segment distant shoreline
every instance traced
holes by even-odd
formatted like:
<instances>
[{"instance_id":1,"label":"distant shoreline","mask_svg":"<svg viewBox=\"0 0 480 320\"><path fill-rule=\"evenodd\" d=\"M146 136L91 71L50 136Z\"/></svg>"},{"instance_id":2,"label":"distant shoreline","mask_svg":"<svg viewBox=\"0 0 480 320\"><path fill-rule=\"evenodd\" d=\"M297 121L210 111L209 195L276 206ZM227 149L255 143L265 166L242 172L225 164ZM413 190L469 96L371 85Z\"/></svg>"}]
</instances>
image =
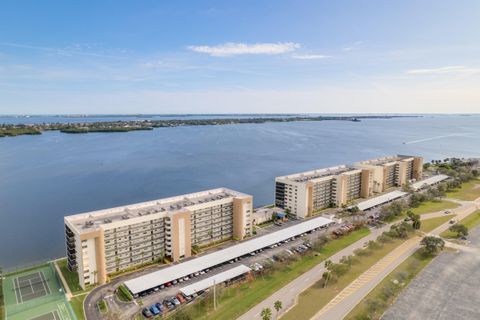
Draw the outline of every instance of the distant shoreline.
<instances>
[{"instance_id":1,"label":"distant shoreline","mask_svg":"<svg viewBox=\"0 0 480 320\"><path fill-rule=\"evenodd\" d=\"M142 130L152 130L156 128L187 126L222 125L267 123L280 122L323 121L346 121L359 122L364 119L382 119L403 118L422 117L419 115L378 115L344 116L288 116L284 115L276 117L269 116L271 117L258 117L262 115L257 113L256 117L250 117L234 118L188 119L168 119L157 120L149 119L108 121L88 122L73 122L61 123L55 122L27 124L0 124L0 137L11 137L23 135L38 135L45 131L58 131L71 134L83 134L93 132L126 132ZM117 115L117 117L132 117L133 115L123 116ZM107 117L105 114L101 117Z\"/></svg>"}]
</instances>

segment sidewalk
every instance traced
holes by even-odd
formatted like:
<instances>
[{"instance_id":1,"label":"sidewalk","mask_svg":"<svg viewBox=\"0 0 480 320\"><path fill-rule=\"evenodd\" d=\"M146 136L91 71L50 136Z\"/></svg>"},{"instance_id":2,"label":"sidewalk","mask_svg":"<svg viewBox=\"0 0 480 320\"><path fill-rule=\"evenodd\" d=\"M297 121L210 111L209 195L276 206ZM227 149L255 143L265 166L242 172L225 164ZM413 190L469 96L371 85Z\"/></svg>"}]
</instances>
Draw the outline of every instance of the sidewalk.
<instances>
[{"instance_id":1,"label":"sidewalk","mask_svg":"<svg viewBox=\"0 0 480 320\"><path fill-rule=\"evenodd\" d=\"M64 288L65 290L65 295L68 301L70 301L73 296L67 283L57 263L57 261L54 261L54 263L55 269L61 280Z\"/></svg>"},{"instance_id":2,"label":"sidewalk","mask_svg":"<svg viewBox=\"0 0 480 320\"><path fill-rule=\"evenodd\" d=\"M295 305L298 295L314 283L320 280L325 270L324 263L319 263L319 264L297 278L282 288L275 292L269 297L258 304L237 319L244 320L261 319L260 313L264 307L273 308L274 302L278 300L281 301L283 306L282 313L286 312ZM339 261L343 256L347 256L353 254L353 251L364 246L365 243L371 240L374 240L385 231L389 230L390 225L387 225L373 230L370 234L333 255L329 259L333 261Z\"/></svg>"},{"instance_id":3,"label":"sidewalk","mask_svg":"<svg viewBox=\"0 0 480 320\"><path fill-rule=\"evenodd\" d=\"M421 239L419 236L408 240L392 251L362 274L345 288L333 299L310 319L335 320L341 320L357 305L359 301L378 285L385 277L417 250Z\"/></svg>"}]
</instances>

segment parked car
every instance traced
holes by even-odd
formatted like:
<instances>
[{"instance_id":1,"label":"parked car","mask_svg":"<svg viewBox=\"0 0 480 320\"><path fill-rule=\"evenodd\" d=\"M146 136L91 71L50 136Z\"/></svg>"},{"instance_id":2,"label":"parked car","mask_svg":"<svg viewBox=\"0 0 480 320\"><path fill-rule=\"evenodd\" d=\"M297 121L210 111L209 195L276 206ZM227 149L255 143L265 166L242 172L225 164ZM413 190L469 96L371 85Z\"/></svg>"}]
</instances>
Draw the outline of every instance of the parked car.
<instances>
[{"instance_id":1,"label":"parked car","mask_svg":"<svg viewBox=\"0 0 480 320\"><path fill-rule=\"evenodd\" d=\"M155 304L150 306L150 310L153 315L157 315L160 314L160 310L157 308Z\"/></svg>"},{"instance_id":2,"label":"parked car","mask_svg":"<svg viewBox=\"0 0 480 320\"><path fill-rule=\"evenodd\" d=\"M169 282L164 285L167 287L169 287L173 285L171 284L173 283Z\"/></svg>"},{"instance_id":3,"label":"parked car","mask_svg":"<svg viewBox=\"0 0 480 320\"><path fill-rule=\"evenodd\" d=\"M452 212L450 210L446 210L445 212L444 210L444 214L449 214Z\"/></svg>"},{"instance_id":4,"label":"parked car","mask_svg":"<svg viewBox=\"0 0 480 320\"><path fill-rule=\"evenodd\" d=\"M171 297L173 298L171 300L174 305L177 306L181 304L179 300L175 297Z\"/></svg>"},{"instance_id":5,"label":"parked car","mask_svg":"<svg viewBox=\"0 0 480 320\"><path fill-rule=\"evenodd\" d=\"M176 297L182 304L186 302L186 300L180 293L176 295Z\"/></svg>"},{"instance_id":6,"label":"parked car","mask_svg":"<svg viewBox=\"0 0 480 320\"><path fill-rule=\"evenodd\" d=\"M165 304L168 310L173 310L171 309L175 308L175 306L172 302L168 300L164 300L164 304Z\"/></svg>"},{"instance_id":7,"label":"parked car","mask_svg":"<svg viewBox=\"0 0 480 320\"><path fill-rule=\"evenodd\" d=\"M156 303L155 305L159 310L161 313L165 310L165 307L160 303Z\"/></svg>"},{"instance_id":8,"label":"parked car","mask_svg":"<svg viewBox=\"0 0 480 320\"><path fill-rule=\"evenodd\" d=\"M149 318L153 317L153 315L149 309L148 308L144 308L142 311L142 313L145 318Z\"/></svg>"},{"instance_id":9,"label":"parked car","mask_svg":"<svg viewBox=\"0 0 480 320\"><path fill-rule=\"evenodd\" d=\"M273 225L278 226L282 226L283 225L282 222L277 221L273 223L275 224Z\"/></svg>"}]
</instances>

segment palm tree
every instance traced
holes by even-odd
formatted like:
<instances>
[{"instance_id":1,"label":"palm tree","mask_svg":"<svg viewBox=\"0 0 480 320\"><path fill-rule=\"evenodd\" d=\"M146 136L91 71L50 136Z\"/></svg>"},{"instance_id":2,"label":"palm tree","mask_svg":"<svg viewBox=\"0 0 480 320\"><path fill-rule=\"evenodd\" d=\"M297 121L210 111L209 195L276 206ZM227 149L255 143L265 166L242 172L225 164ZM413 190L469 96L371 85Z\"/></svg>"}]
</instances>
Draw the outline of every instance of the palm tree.
<instances>
[{"instance_id":1,"label":"palm tree","mask_svg":"<svg viewBox=\"0 0 480 320\"><path fill-rule=\"evenodd\" d=\"M268 308L263 308L261 312L261 314L262 320L271 320L272 314L272 313L271 309L267 307Z\"/></svg>"},{"instance_id":2,"label":"palm tree","mask_svg":"<svg viewBox=\"0 0 480 320\"><path fill-rule=\"evenodd\" d=\"M274 302L274 307L277 313L276 317L277 316L278 319L278 314L280 309L282 309L282 302L279 300L278 300Z\"/></svg>"}]
</instances>

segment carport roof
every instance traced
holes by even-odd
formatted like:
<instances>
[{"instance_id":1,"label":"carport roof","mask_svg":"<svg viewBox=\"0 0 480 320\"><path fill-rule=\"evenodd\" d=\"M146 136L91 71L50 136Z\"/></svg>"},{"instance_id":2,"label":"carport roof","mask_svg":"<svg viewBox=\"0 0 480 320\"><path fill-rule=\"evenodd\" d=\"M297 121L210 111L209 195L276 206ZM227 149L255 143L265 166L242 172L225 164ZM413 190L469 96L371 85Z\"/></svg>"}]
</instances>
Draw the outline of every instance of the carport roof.
<instances>
[{"instance_id":1,"label":"carport roof","mask_svg":"<svg viewBox=\"0 0 480 320\"><path fill-rule=\"evenodd\" d=\"M180 289L183 294L189 296L195 293L206 289L211 287L215 284L220 284L226 281L234 278L244 274L250 271L251 269L244 265L240 265L233 268L217 274L213 276L199 281L184 287Z\"/></svg>"},{"instance_id":2,"label":"carport roof","mask_svg":"<svg viewBox=\"0 0 480 320\"><path fill-rule=\"evenodd\" d=\"M407 193L405 192L400 191L396 190L382 195L377 197L372 198L362 202L358 203L357 206L360 210L366 210L377 206L403 197L407 195Z\"/></svg>"},{"instance_id":3,"label":"carport roof","mask_svg":"<svg viewBox=\"0 0 480 320\"><path fill-rule=\"evenodd\" d=\"M170 266L154 272L126 281L125 284L134 295L159 286L161 285L206 269L242 256L306 232L329 224L334 221L321 217L317 217L263 236L257 237L223 249L174 265Z\"/></svg>"},{"instance_id":4,"label":"carport roof","mask_svg":"<svg viewBox=\"0 0 480 320\"><path fill-rule=\"evenodd\" d=\"M436 175L420 181L416 182L411 185L412 189L416 191L422 188L426 185L429 186L445 180L449 178L449 176L441 174L440 175Z\"/></svg>"}]
</instances>

